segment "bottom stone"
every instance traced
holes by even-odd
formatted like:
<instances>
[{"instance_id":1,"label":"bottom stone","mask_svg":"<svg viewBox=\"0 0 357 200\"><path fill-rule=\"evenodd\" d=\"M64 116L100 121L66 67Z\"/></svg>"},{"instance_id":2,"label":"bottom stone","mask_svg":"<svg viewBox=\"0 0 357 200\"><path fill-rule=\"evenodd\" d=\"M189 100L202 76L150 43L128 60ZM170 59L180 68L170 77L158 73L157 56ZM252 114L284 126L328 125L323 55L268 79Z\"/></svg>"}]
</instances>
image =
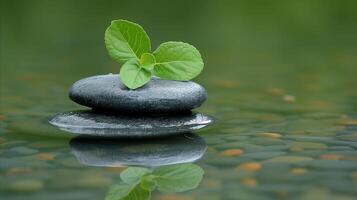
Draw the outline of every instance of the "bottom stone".
<instances>
[{"instance_id":1,"label":"bottom stone","mask_svg":"<svg viewBox=\"0 0 357 200\"><path fill-rule=\"evenodd\" d=\"M79 135L110 137L140 138L145 137L165 136L170 135L176 135L181 133L185 133L200 129L213 122L211 118L202 114L194 113L184 114L172 116L127 116L108 114L99 113L92 111L74 111L72 112L62 113L55 116L49 120L49 123L57 127L62 130Z\"/></svg>"}]
</instances>

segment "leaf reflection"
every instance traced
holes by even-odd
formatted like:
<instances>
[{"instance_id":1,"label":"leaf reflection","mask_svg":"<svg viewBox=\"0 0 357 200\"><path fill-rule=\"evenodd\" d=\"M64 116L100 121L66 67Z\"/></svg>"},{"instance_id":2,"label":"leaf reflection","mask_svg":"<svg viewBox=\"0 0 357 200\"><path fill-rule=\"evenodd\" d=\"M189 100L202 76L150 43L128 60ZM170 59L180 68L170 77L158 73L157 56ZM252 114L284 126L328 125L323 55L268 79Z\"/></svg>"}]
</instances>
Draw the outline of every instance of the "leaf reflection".
<instances>
[{"instance_id":1,"label":"leaf reflection","mask_svg":"<svg viewBox=\"0 0 357 200\"><path fill-rule=\"evenodd\" d=\"M144 168L140 167L130 167L125 170L120 174L121 180L119 184L114 185L110 188L106 198L106 200L117 200L121 199L130 200L146 200L151 198L151 192L157 189L161 192L168 193L182 192L194 189L199 185L202 179L204 172L202 168L195 164L189 163L180 164L165 166L158 167L153 169Z\"/></svg>"}]
</instances>

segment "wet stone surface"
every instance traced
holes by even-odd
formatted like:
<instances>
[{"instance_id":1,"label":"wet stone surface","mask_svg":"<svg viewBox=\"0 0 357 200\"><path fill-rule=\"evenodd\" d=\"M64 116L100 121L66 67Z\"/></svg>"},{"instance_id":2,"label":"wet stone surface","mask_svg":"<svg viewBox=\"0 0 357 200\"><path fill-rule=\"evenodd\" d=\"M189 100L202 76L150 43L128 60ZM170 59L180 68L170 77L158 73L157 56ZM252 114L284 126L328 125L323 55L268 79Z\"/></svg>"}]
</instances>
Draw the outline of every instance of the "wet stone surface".
<instances>
[{"instance_id":1,"label":"wet stone surface","mask_svg":"<svg viewBox=\"0 0 357 200\"><path fill-rule=\"evenodd\" d=\"M92 111L73 111L75 112L70 112L59 114L50 119L49 122L60 129L74 134L92 136L114 137L135 138L150 137L175 135L189 132L203 128L213 122L212 118L198 113L190 113L171 116L123 116L100 113Z\"/></svg>"},{"instance_id":2,"label":"wet stone surface","mask_svg":"<svg viewBox=\"0 0 357 200\"><path fill-rule=\"evenodd\" d=\"M207 94L204 88L200 85L191 81L178 81L164 80L156 78L152 78L150 82L144 86L135 90L129 90L120 80L119 76L116 74L111 74L107 75L102 75L85 78L74 83L70 90L69 97L76 103L89 107L103 110L127 112L154 113L173 113L191 110L200 106L207 99Z\"/></svg>"}]
</instances>

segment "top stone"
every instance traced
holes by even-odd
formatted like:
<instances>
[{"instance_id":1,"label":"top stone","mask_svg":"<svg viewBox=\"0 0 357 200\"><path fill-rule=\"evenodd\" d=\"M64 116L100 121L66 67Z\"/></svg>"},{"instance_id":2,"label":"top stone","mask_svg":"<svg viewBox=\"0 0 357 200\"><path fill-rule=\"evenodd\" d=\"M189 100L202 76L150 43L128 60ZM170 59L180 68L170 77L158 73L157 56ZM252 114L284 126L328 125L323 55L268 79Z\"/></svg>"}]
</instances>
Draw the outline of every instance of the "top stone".
<instances>
[{"instance_id":1,"label":"top stone","mask_svg":"<svg viewBox=\"0 0 357 200\"><path fill-rule=\"evenodd\" d=\"M121 81L119 75L115 74L110 74L108 75L102 75L85 78L78 81L72 85L69 94L70 99L79 104L96 109L112 111L120 111L134 113L165 113L184 112L198 107L207 99L207 94L204 88L199 84L189 81L184 82L180 81L165 80L153 77L150 82L142 87L135 90L128 89Z\"/></svg>"}]
</instances>

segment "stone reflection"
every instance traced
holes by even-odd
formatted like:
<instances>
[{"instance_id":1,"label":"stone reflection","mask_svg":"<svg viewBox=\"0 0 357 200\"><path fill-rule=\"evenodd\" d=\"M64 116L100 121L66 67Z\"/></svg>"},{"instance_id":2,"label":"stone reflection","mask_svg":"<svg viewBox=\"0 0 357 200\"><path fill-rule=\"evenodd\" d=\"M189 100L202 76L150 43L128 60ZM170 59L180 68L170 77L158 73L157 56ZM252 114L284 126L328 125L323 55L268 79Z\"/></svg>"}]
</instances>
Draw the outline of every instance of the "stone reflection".
<instances>
[{"instance_id":1,"label":"stone reflection","mask_svg":"<svg viewBox=\"0 0 357 200\"><path fill-rule=\"evenodd\" d=\"M135 166L148 166L150 167L192 162L201 158L206 150L206 143L202 138L194 134L184 134L186 135L175 136L166 138L139 140L135 141L131 140L100 138L76 137L70 141L70 145L72 152L81 163L91 166L109 166L113 167L134 165Z\"/></svg>"},{"instance_id":2,"label":"stone reflection","mask_svg":"<svg viewBox=\"0 0 357 200\"><path fill-rule=\"evenodd\" d=\"M130 199L147 200L151 198L151 193L155 190L166 193L182 192L194 189L199 185L202 179L204 172L202 168L192 162L201 158L204 154L207 147L205 141L197 135L193 134L187 134L168 138L152 139L135 141L133 140L124 140L104 138L84 137L80 136L75 138L70 141L70 145L72 152L81 163L91 166L106 166L111 167L130 166L120 173L120 181L110 187L105 199L109 200Z\"/></svg>"}]
</instances>

